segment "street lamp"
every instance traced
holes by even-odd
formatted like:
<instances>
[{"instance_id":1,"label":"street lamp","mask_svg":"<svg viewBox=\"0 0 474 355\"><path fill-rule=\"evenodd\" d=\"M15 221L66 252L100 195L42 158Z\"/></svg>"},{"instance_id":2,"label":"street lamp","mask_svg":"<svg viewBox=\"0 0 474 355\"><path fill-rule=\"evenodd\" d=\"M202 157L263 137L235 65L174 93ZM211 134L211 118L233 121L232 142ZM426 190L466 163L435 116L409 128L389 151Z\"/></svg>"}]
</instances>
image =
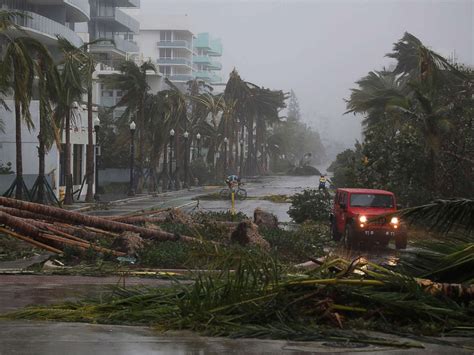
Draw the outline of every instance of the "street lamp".
<instances>
[{"instance_id":1,"label":"street lamp","mask_svg":"<svg viewBox=\"0 0 474 355\"><path fill-rule=\"evenodd\" d=\"M168 189L171 190L172 190L173 183L172 179L173 175L172 165L173 153L173 140L175 133L174 129L171 129L169 133L170 135L170 140L169 144L170 148L169 159L169 184Z\"/></svg>"},{"instance_id":2,"label":"street lamp","mask_svg":"<svg viewBox=\"0 0 474 355\"><path fill-rule=\"evenodd\" d=\"M227 151L228 143L228 139L226 136L224 139L224 175L227 174Z\"/></svg>"},{"instance_id":3,"label":"street lamp","mask_svg":"<svg viewBox=\"0 0 474 355\"><path fill-rule=\"evenodd\" d=\"M243 176L243 172L244 156L244 141L242 138L239 143L240 143L240 176Z\"/></svg>"},{"instance_id":4,"label":"street lamp","mask_svg":"<svg viewBox=\"0 0 474 355\"><path fill-rule=\"evenodd\" d=\"M99 201L99 158L101 154L99 142L100 118L96 117L93 122L96 135L96 147L95 168L95 194L94 199Z\"/></svg>"},{"instance_id":5,"label":"street lamp","mask_svg":"<svg viewBox=\"0 0 474 355\"><path fill-rule=\"evenodd\" d=\"M130 183L128 196L133 196L135 195L134 184L134 180L135 150L135 144L134 140L135 136L136 125L134 121L132 121L129 126L130 130L131 141L130 152Z\"/></svg>"},{"instance_id":6,"label":"street lamp","mask_svg":"<svg viewBox=\"0 0 474 355\"><path fill-rule=\"evenodd\" d=\"M197 141L197 145L198 159L200 159L201 155L201 153L200 148L201 150L200 143L201 137L200 133L197 133L196 137Z\"/></svg>"},{"instance_id":7,"label":"street lamp","mask_svg":"<svg viewBox=\"0 0 474 355\"><path fill-rule=\"evenodd\" d=\"M189 158L188 147L188 142L189 134L186 130L183 135L184 137L184 144L185 142L184 149L184 187L187 188L189 187L188 180L188 162Z\"/></svg>"}]
</instances>

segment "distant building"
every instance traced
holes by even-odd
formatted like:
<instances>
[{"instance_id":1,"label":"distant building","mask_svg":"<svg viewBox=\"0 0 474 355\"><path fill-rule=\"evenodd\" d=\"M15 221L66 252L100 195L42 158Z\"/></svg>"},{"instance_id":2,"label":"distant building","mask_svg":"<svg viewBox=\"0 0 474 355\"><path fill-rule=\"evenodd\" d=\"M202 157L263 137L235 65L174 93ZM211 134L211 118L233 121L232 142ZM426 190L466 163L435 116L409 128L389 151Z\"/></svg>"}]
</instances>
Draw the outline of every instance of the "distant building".
<instances>
[{"instance_id":1,"label":"distant building","mask_svg":"<svg viewBox=\"0 0 474 355\"><path fill-rule=\"evenodd\" d=\"M150 59L152 63L158 66L160 75L168 79L183 90L186 86L186 83L194 78L193 59L193 43L194 37L189 20L188 16L167 16L154 18L154 23L144 22L141 27L139 41L141 56L144 58ZM159 91L166 87L162 81L159 87L155 87L153 91Z\"/></svg>"},{"instance_id":2,"label":"distant building","mask_svg":"<svg viewBox=\"0 0 474 355\"><path fill-rule=\"evenodd\" d=\"M213 39L209 33L199 33L194 41L194 48L195 54L193 60L195 70L194 77L200 79L209 84L218 85L223 83L222 77L220 76L220 72L222 69L222 65L218 60L222 55L223 50L221 40L219 39Z\"/></svg>"}]
</instances>

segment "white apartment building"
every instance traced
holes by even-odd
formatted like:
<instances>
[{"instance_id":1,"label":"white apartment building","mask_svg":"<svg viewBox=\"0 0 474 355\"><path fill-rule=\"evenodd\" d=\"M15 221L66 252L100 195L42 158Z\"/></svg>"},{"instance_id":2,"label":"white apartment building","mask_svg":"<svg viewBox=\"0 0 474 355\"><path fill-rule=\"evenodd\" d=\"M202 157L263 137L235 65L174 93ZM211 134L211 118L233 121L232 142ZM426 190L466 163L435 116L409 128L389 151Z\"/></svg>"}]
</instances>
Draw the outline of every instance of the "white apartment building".
<instances>
[{"instance_id":1,"label":"white apartment building","mask_svg":"<svg viewBox=\"0 0 474 355\"><path fill-rule=\"evenodd\" d=\"M150 59L154 64L158 66L160 75L167 78L181 89L185 88L186 83L194 78L193 59L193 45L194 35L191 29L189 18L186 16L168 16L164 17L156 17L152 23L148 21L141 23L140 33L138 41L142 57ZM166 87L162 81L158 87L153 87L154 91L159 91Z\"/></svg>"}]
</instances>

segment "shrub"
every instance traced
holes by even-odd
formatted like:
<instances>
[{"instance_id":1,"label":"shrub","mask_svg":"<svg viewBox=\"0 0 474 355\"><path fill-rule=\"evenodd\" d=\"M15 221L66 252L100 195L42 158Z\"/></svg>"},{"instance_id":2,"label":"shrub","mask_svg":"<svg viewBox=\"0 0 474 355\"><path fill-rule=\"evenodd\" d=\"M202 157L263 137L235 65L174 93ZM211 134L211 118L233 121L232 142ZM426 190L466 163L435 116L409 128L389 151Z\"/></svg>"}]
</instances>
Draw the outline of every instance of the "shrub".
<instances>
[{"instance_id":1,"label":"shrub","mask_svg":"<svg viewBox=\"0 0 474 355\"><path fill-rule=\"evenodd\" d=\"M325 224L320 224L309 223L298 226L293 230L271 229L260 229L261 234L270 244L272 252L281 263L295 263L308 261L309 258L316 258L325 255L324 248L332 243L329 234L329 227Z\"/></svg>"},{"instance_id":2,"label":"shrub","mask_svg":"<svg viewBox=\"0 0 474 355\"><path fill-rule=\"evenodd\" d=\"M289 216L297 223L301 223L308 220L317 221L328 221L331 204L331 195L325 190L306 189L301 193L293 195L291 199L292 204L288 212Z\"/></svg>"}]
</instances>

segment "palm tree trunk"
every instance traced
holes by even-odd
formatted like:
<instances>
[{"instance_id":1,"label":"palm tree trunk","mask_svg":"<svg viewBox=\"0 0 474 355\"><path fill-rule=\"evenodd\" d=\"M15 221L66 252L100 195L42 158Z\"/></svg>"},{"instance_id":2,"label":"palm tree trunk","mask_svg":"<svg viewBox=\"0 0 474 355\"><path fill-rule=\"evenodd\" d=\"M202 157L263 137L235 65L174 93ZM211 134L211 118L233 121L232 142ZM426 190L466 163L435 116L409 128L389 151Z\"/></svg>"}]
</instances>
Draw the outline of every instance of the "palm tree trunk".
<instances>
[{"instance_id":1,"label":"palm tree trunk","mask_svg":"<svg viewBox=\"0 0 474 355\"><path fill-rule=\"evenodd\" d=\"M251 176L255 175L255 171L256 171L255 167L256 165L254 161L256 160L256 153L254 144L253 139L254 141L254 117L251 117L251 119L249 119L248 128L247 126L248 132L248 138L247 142L248 148L248 155L246 164L247 168L247 175Z\"/></svg>"},{"instance_id":2,"label":"palm tree trunk","mask_svg":"<svg viewBox=\"0 0 474 355\"><path fill-rule=\"evenodd\" d=\"M168 146L165 139L165 143L163 145L163 160L162 179L162 191L166 191L168 187L169 180L168 173L168 150L167 148Z\"/></svg>"},{"instance_id":3,"label":"palm tree trunk","mask_svg":"<svg viewBox=\"0 0 474 355\"><path fill-rule=\"evenodd\" d=\"M22 154L22 135L21 128L22 128L20 103L15 92L15 117L16 139L16 181L15 198L20 200L23 199L23 177Z\"/></svg>"},{"instance_id":4,"label":"palm tree trunk","mask_svg":"<svg viewBox=\"0 0 474 355\"><path fill-rule=\"evenodd\" d=\"M94 153L93 130L93 122L92 99L92 81L90 77L90 80L88 86L87 97L88 119L88 142L86 156L86 171L87 185L86 202L94 202L93 184L94 186Z\"/></svg>"},{"instance_id":5,"label":"palm tree trunk","mask_svg":"<svg viewBox=\"0 0 474 355\"><path fill-rule=\"evenodd\" d=\"M39 184L38 185L37 196L36 201L40 203L45 203L45 187L44 183L45 179L45 152L44 131L45 117L43 117L43 114L40 110L40 128L38 136L39 145L38 150L38 164L39 162L38 171L38 180Z\"/></svg>"},{"instance_id":6,"label":"palm tree trunk","mask_svg":"<svg viewBox=\"0 0 474 355\"><path fill-rule=\"evenodd\" d=\"M68 108L66 112L65 133L65 179L66 185L64 205L69 205L73 204L73 191L71 169L71 139L70 135L71 113L70 108Z\"/></svg>"},{"instance_id":7,"label":"palm tree trunk","mask_svg":"<svg viewBox=\"0 0 474 355\"><path fill-rule=\"evenodd\" d=\"M144 175L144 170L143 172L144 164L144 150L145 142L144 137L145 139L144 115L144 108L142 104L138 111L138 161L137 168L138 176L136 193L140 194L143 193Z\"/></svg>"}]
</instances>

